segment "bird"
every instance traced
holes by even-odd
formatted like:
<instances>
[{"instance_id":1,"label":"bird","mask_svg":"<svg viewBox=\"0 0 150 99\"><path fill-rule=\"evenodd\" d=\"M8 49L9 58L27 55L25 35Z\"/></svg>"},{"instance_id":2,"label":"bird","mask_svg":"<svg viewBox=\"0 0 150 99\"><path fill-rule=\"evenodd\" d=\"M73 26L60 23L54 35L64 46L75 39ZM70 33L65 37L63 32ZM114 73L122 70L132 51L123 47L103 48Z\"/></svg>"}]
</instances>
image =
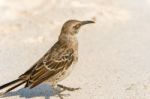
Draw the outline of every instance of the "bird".
<instances>
[{"instance_id":1,"label":"bird","mask_svg":"<svg viewBox=\"0 0 150 99\"><path fill-rule=\"evenodd\" d=\"M63 90L74 91L79 89L81 88L75 88L67 87L63 85L57 83L65 79L70 74L73 69L74 65L77 63L78 59L78 42L76 34L77 35L81 26L92 23L96 23L95 22L91 20L81 21L73 19L70 20L66 21L63 25L57 41L43 56L42 58L41 58L25 72L16 79L12 81L1 86L0 85L0 90L7 88L4 93L1 94L3 95L7 93L20 86L21 85L25 84L24 88L28 88L27 87L30 89L35 87L42 83L47 82L52 86L54 87L56 86L63 89ZM61 95L60 97L62 99L63 99Z\"/></svg>"}]
</instances>

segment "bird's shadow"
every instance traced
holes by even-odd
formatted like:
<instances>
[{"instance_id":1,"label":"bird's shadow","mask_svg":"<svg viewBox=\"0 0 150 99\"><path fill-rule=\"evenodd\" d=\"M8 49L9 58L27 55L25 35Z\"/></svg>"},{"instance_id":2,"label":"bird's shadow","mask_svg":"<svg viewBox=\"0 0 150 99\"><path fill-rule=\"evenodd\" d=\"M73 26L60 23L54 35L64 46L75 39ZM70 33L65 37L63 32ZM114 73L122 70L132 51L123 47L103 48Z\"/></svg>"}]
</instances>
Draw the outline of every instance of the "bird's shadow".
<instances>
[{"instance_id":1,"label":"bird's shadow","mask_svg":"<svg viewBox=\"0 0 150 99\"><path fill-rule=\"evenodd\" d=\"M53 88L46 84L42 84L32 89L26 88L18 89L20 90L10 92L4 95L3 98L7 97L16 96L27 98L40 97L45 97L45 99L50 99L51 96L55 96L59 94L61 92L54 93L52 92ZM63 96L69 96L69 94L60 94Z\"/></svg>"}]
</instances>

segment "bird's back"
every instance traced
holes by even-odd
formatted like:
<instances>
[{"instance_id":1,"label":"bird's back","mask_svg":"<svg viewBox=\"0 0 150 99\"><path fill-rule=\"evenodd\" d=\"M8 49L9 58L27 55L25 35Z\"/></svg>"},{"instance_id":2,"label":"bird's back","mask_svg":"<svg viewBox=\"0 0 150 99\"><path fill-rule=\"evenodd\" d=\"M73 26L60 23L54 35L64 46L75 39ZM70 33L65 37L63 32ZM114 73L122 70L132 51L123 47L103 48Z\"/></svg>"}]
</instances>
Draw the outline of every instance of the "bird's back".
<instances>
[{"instance_id":1,"label":"bird's back","mask_svg":"<svg viewBox=\"0 0 150 99\"><path fill-rule=\"evenodd\" d=\"M20 78L28 80L25 87L31 87L31 88L36 86L41 83L48 80L49 82L56 83L56 82L61 80L66 77L69 73L70 72L66 69L70 69L71 65L75 63L76 63L78 57L77 50L78 45L77 42L67 42L57 41L52 48L38 61L28 70L22 75L21 74ZM68 71L68 73L66 72Z\"/></svg>"}]
</instances>

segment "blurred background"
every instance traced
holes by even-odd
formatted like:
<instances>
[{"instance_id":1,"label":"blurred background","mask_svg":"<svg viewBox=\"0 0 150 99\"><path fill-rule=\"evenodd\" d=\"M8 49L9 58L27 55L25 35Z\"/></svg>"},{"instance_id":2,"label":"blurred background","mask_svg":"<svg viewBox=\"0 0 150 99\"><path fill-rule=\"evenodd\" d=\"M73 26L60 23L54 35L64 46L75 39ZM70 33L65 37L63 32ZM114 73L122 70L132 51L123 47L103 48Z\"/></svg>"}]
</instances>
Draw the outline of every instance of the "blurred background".
<instances>
[{"instance_id":1,"label":"blurred background","mask_svg":"<svg viewBox=\"0 0 150 99\"><path fill-rule=\"evenodd\" d=\"M95 24L84 26L80 31L78 35L79 45L79 61L74 70L72 74L65 80L61 82L62 84L73 87L79 87L83 88L79 91L73 92L64 92L64 94L70 94L70 96L66 96L65 99L149 99L150 95L150 23L150 0L31 0L0 0L0 81L0 85L15 79L29 68L56 42L62 26L64 22L70 19L87 20L94 20L97 22ZM21 89L12 93L7 97L4 97L4 99L18 99L22 98L41 99L57 99L58 97L53 96L49 95L50 91L45 85L31 90L27 90Z\"/></svg>"}]
</instances>

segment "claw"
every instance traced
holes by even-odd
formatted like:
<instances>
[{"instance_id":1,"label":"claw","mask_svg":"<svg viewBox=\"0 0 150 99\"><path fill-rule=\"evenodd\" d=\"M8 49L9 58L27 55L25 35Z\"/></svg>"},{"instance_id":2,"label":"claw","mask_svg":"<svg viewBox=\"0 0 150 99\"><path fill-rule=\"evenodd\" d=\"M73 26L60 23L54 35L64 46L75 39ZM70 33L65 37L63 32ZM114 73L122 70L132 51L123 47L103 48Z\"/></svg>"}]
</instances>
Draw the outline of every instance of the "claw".
<instances>
[{"instance_id":1,"label":"claw","mask_svg":"<svg viewBox=\"0 0 150 99\"><path fill-rule=\"evenodd\" d=\"M73 91L81 89L82 88L74 88L68 87L58 84L57 86L65 90L72 91Z\"/></svg>"}]
</instances>

